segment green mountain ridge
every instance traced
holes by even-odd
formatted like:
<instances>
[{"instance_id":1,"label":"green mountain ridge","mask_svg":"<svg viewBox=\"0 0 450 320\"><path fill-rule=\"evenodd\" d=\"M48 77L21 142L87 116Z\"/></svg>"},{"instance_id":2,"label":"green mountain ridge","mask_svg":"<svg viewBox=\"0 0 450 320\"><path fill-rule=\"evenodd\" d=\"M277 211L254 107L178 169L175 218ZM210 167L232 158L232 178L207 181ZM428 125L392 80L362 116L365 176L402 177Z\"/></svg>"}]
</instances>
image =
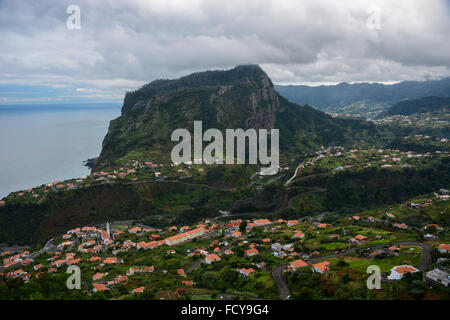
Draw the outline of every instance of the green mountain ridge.
<instances>
[{"instance_id":1,"label":"green mountain ridge","mask_svg":"<svg viewBox=\"0 0 450 320\"><path fill-rule=\"evenodd\" d=\"M406 99L417 99L428 96L450 97L450 77L439 80L417 81L405 81L390 85L386 85L379 83L357 83L353 84L343 83L336 85L311 87L304 85L276 85L275 88L281 95L294 102L300 104L309 104L323 111L339 113L369 113L373 110L379 111L388 108L396 103Z\"/></svg>"},{"instance_id":2,"label":"green mountain ridge","mask_svg":"<svg viewBox=\"0 0 450 320\"><path fill-rule=\"evenodd\" d=\"M170 141L172 131L178 128L185 128L192 132L194 119L203 121L203 129L216 128L223 131L228 128L280 129L280 152L285 154L298 153L306 153L317 149L322 145L353 145L361 141L375 142L381 137L373 124L364 121L354 120L335 119L309 106L300 106L287 100L278 94L272 82L265 72L258 65L244 65L225 71L209 71L196 73L174 80L156 80L135 91L126 93L120 117L111 121L96 168L96 170L114 165L117 160L132 151L157 150L168 162L171 148L177 143Z\"/></svg>"},{"instance_id":3,"label":"green mountain ridge","mask_svg":"<svg viewBox=\"0 0 450 320\"><path fill-rule=\"evenodd\" d=\"M410 115L416 113L424 113L433 112L445 109L450 107L450 97L445 98L445 97L428 96L420 99L402 101L396 104L390 108L386 111L386 115Z\"/></svg>"}]
</instances>

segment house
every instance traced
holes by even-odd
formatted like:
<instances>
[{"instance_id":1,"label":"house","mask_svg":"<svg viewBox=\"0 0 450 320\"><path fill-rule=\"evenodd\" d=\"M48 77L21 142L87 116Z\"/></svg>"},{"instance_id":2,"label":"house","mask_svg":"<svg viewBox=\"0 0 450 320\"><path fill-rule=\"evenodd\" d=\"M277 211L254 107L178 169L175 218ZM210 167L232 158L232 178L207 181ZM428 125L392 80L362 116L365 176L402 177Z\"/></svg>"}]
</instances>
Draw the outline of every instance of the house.
<instances>
[{"instance_id":1,"label":"house","mask_svg":"<svg viewBox=\"0 0 450 320\"><path fill-rule=\"evenodd\" d=\"M140 272L145 273L149 273L154 271L154 266L150 266L148 267L141 267Z\"/></svg>"},{"instance_id":2,"label":"house","mask_svg":"<svg viewBox=\"0 0 450 320\"><path fill-rule=\"evenodd\" d=\"M303 232L296 232L293 236L294 239L303 239L305 235Z\"/></svg>"},{"instance_id":3,"label":"house","mask_svg":"<svg viewBox=\"0 0 450 320\"><path fill-rule=\"evenodd\" d=\"M206 264L210 264L216 261L220 261L221 259L218 255L214 254L208 254L205 258L205 262Z\"/></svg>"},{"instance_id":4,"label":"house","mask_svg":"<svg viewBox=\"0 0 450 320\"><path fill-rule=\"evenodd\" d=\"M128 232L132 234L136 234L140 232L141 232L141 228L137 227L135 227L128 230Z\"/></svg>"},{"instance_id":5,"label":"house","mask_svg":"<svg viewBox=\"0 0 450 320\"><path fill-rule=\"evenodd\" d=\"M299 223L298 220L289 220L288 219L287 224L289 227L292 226L297 225Z\"/></svg>"},{"instance_id":6,"label":"house","mask_svg":"<svg viewBox=\"0 0 450 320\"><path fill-rule=\"evenodd\" d=\"M312 270L315 272L321 273L321 274L325 273L330 270L330 267L331 265L329 261L325 261L315 264L311 265L313 266Z\"/></svg>"},{"instance_id":7,"label":"house","mask_svg":"<svg viewBox=\"0 0 450 320\"><path fill-rule=\"evenodd\" d=\"M171 246L187 241L191 240L195 238L203 236L207 231L207 229L206 229L202 227L194 229L193 229L189 231L175 235L164 240L166 244L167 245Z\"/></svg>"},{"instance_id":8,"label":"house","mask_svg":"<svg viewBox=\"0 0 450 320\"><path fill-rule=\"evenodd\" d=\"M267 219L258 219L260 220L255 220L254 222L257 227L264 226L271 224L271 222Z\"/></svg>"},{"instance_id":9,"label":"house","mask_svg":"<svg viewBox=\"0 0 450 320\"><path fill-rule=\"evenodd\" d=\"M399 248L395 246L392 246L387 249L390 251L399 251L400 249Z\"/></svg>"},{"instance_id":10,"label":"house","mask_svg":"<svg viewBox=\"0 0 450 320\"><path fill-rule=\"evenodd\" d=\"M327 238L332 239L339 239L339 235L335 234L331 235Z\"/></svg>"},{"instance_id":11,"label":"house","mask_svg":"<svg viewBox=\"0 0 450 320\"><path fill-rule=\"evenodd\" d=\"M95 256L92 257L88 260L91 262L101 261L101 257Z\"/></svg>"},{"instance_id":12,"label":"house","mask_svg":"<svg viewBox=\"0 0 450 320\"><path fill-rule=\"evenodd\" d=\"M438 247L438 251L441 253L449 253L450 251L450 244L440 244Z\"/></svg>"},{"instance_id":13,"label":"house","mask_svg":"<svg viewBox=\"0 0 450 320\"><path fill-rule=\"evenodd\" d=\"M140 249L148 250L146 249L153 249L161 245L162 244L158 241L153 241L149 242L141 241L136 244L136 248L139 250Z\"/></svg>"},{"instance_id":14,"label":"house","mask_svg":"<svg viewBox=\"0 0 450 320\"><path fill-rule=\"evenodd\" d=\"M115 284L124 283L128 282L128 278L129 277L120 275L118 276L114 279Z\"/></svg>"},{"instance_id":15,"label":"house","mask_svg":"<svg viewBox=\"0 0 450 320\"><path fill-rule=\"evenodd\" d=\"M51 265L58 268L59 267L66 263L66 261L61 259L60 259L58 260L57 260L51 263Z\"/></svg>"},{"instance_id":16,"label":"house","mask_svg":"<svg viewBox=\"0 0 450 320\"><path fill-rule=\"evenodd\" d=\"M246 269L247 268L242 268L238 270L239 273L244 276L247 277L252 273L256 271L252 268Z\"/></svg>"},{"instance_id":17,"label":"house","mask_svg":"<svg viewBox=\"0 0 450 320\"><path fill-rule=\"evenodd\" d=\"M253 229L253 228L257 226L256 223L250 222L247 224L246 230L249 231Z\"/></svg>"},{"instance_id":18,"label":"house","mask_svg":"<svg viewBox=\"0 0 450 320\"><path fill-rule=\"evenodd\" d=\"M37 264L39 265L36 265L32 268L36 271L40 270L43 266L42 264L41 264Z\"/></svg>"},{"instance_id":19,"label":"house","mask_svg":"<svg viewBox=\"0 0 450 320\"><path fill-rule=\"evenodd\" d=\"M239 238L240 237L242 233L239 231L234 231L231 236L235 238Z\"/></svg>"},{"instance_id":20,"label":"house","mask_svg":"<svg viewBox=\"0 0 450 320\"><path fill-rule=\"evenodd\" d=\"M265 238L261 240L263 241L261 242L266 243L268 243L272 240L269 238Z\"/></svg>"},{"instance_id":21,"label":"house","mask_svg":"<svg viewBox=\"0 0 450 320\"><path fill-rule=\"evenodd\" d=\"M360 216L352 216L352 219L356 221L359 221L360 220Z\"/></svg>"},{"instance_id":22,"label":"house","mask_svg":"<svg viewBox=\"0 0 450 320\"><path fill-rule=\"evenodd\" d=\"M389 213L385 214L390 218L394 219L397 217L393 214Z\"/></svg>"},{"instance_id":23,"label":"house","mask_svg":"<svg viewBox=\"0 0 450 320\"><path fill-rule=\"evenodd\" d=\"M81 260L80 258L76 259L68 259L67 261L67 265L71 265L79 263Z\"/></svg>"},{"instance_id":24,"label":"house","mask_svg":"<svg viewBox=\"0 0 450 320\"><path fill-rule=\"evenodd\" d=\"M128 271L126 273L127 276L131 276L134 275L135 272L140 272L140 268L138 267L130 267Z\"/></svg>"},{"instance_id":25,"label":"house","mask_svg":"<svg viewBox=\"0 0 450 320\"><path fill-rule=\"evenodd\" d=\"M192 286L194 285L193 281L189 280L184 280L183 282L182 280L182 285L187 286Z\"/></svg>"},{"instance_id":26,"label":"house","mask_svg":"<svg viewBox=\"0 0 450 320\"><path fill-rule=\"evenodd\" d=\"M434 269L425 273L425 280L429 281L427 282L437 283L447 287L449 286L450 276L448 272L443 271L439 269Z\"/></svg>"},{"instance_id":27,"label":"house","mask_svg":"<svg viewBox=\"0 0 450 320\"><path fill-rule=\"evenodd\" d=\"M400 223L395 223L394 226L401 229L407 229L408 227L407 225L403 223L399 224Z\"/></svg>"},{"instance_id":28,"label":"house","mask_svg":"<svg viewBox=\"0 0 450 320\"><path fill-rule=\"evenodd\" d=\"M393 280L399 280L407 273L414 273L419 271L419 270L412 266L408 265L402 265L394 267L391 269L391 273L388 277L388 279Z\"/></svg>"},{"instance_id":29,"label":"house","mask_svg":"<svg viewBox=\"0 0 450 320\"><path fill-rule=\"evenodd\" d=\"M359 245L359 244L366 243L364 242L368 241L368 238L362 235L359 235L355 236L356 237L350 239L350 240L351 243L355 243Z\"/></svg>"},{"instance_id":30,"label":"house","mask_svg":"<svg viewBox=\"0 0 450 320\"><path fill-rule=\"evenodd\" d=\"M10 274L11 276L16 277L26 274L26 272L22 269L17 269L19 270L12 271Z\"/></svg>"},{"instance_id":31,"label":"house","mask_svg":"<svg viewBox=\"0 0 450 320\"><path fill-rule=\"evenodd\" d=\"M246 257L250 257L258 254L260 252L256 249L254 248L250 248L252 249L245 250L244 254Z\"/></svg>"},{"instance_id":32,"label":"house","mask_svg":"<svg viewBox=\"0 0 450 320\"><path fill-rule=\"evenodd\" d=\"M176 270L178 275L182 276L186 276L185 273L184 269L178 269Z\"/></svg>"},{"instance_id":33,"label":"house","mask_svg":"<svg viewBox=\"0 0 450 320\"><path fill-rule=\"evenodd\" d=\"M131 291L132 294L139 293L140 293L144 292L145 288L146 287L142 286L140 287L139 287Z\"/></svg>"},{"instance_id":34,"label":"house","mask_svg":"<svg viewBox=\"0 0 450 320\"><path fill-rule=\"evenodd\" d=\"M234 252L232 250L228 249L224 251L224 254L229 255L233 254Z\"/></svg>"},{"instance_id":35,"label":"house","mask_svg":"<svg viewBox=\"0 0 450 320\"><path fill-rule=\"evenodd\" d=\"M108 289L104 284L98 283L93 283L93 292L99 292L108 290Z\"/></svg>"},{"instance_id":36,"label":"house","mask_svg":"<svg viewBox=\"0 0 450 320\"><path fill-rule=\"evenodd\" d=\"M289 265L290 268L295 271L296 270L299 268L308 266L308 264L304 261L301 259L297 259L299 260L292 261Z\"/></svg>"},{"instance_id":37,"label":"house","mask_svg":"<svg viewBox=\"0 0 450 320\"><path fill-rule=\"evenodd\" d=\"M281 251L283 246L279 243L278 242L271 245L272 252L273 251Z\"/></svg>"},{"instance_id":38,"label":"house","mask_svg":"<svg viewBox=\"0 0 450 320\"><path fill-rule=\"evenodd\" d=\"M437 239L437 237L429 233L428 233L423 236L425 240L432 240Z\"/></svg>"},{"instance_id":39,"label":"house","mask_svg":"<svg viewBox=\"0 0 450 320\"><path fill-rule=\"evenodd\" d=\"M101 273L97 273L93 276L93 280L95 281L100 279L106 275L107 274Z\"/></svg>"},{"instance_id":40,"label":"house","mask_svg":"<svg viewBox=\"0 0 450 320\"><path fill-rule=\"evenodd\" d=\"M327 224L320 224L316 227L321 228L326 228L327 226Z\"/></svg>"},{"instance_id":41,"label":"house","mask_svg":"<svg viewBox=\"0 0 450 320\"><path fill-rule=\"evenodd\" d=\"M103 262L105 264L116 264L118 263L118 259L115 257L110 257L106 258Z\"/></svg>"},{"instance_id":42,"label":"house","mask_svg":"<svg viewBox=\"0 0 450 320\"><path fill-rule=\"evenodd\" d=\"M421 204L420 203L416 203L412 202L411 201L410 206L415 209L419 209L421 206Z\"/></svg>"}]
</instances>

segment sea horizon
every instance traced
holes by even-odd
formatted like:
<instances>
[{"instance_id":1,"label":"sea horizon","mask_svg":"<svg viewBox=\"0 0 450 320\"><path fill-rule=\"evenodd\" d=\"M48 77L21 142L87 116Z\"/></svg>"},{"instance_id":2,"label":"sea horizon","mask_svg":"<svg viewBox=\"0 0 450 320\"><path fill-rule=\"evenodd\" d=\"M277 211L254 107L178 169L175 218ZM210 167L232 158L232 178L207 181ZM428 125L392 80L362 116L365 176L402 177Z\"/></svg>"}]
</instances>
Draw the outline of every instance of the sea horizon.
<instances>
[{"instance_id":1,"label":"sea horizon","mask_svg":"<svg viewBox=\"0 0 450 320\"><path fill-rule=\"evenodd\" d=\"M90 169L82 163L87 160L98 156L101 150L102 142L108 130L109 122L120 115L121 103L54 103L50 104L18 104L0 105L0 147L2 151L0 157L0 199L6 197L9 193L42 185L57 180L63 180L81 177L90 174Z\"/></svg>"}]
</instances>

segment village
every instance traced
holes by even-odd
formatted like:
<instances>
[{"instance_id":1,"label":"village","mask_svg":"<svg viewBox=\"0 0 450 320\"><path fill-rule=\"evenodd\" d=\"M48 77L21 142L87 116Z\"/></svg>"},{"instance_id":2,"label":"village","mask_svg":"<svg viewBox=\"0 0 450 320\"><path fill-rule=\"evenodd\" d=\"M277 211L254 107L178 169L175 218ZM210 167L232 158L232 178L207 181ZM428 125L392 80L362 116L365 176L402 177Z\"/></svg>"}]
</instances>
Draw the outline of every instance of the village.
<instances>
[{"instance_id":1,"label":"village","mask_svg":"<svg viewBox=\"0 0 450 320\"><path fill-rule=\"evenodd\" d=\"M170 181L201 184L209 184L206 175L209 166L202 164L187 164L159 163L148 159L148 155L133 152L118 161L118 167L96 171L87 176L79 178L62 181L57 180L37 187L31 187L27 189L11 193L0 201L0 207L9 202L43 203L50 192L66 192L98 185L122 183L129 184L148 181ZM437 150L433 152L422 153L411 151L404 152L397 150L386 149L364 148L346 150L340 146L326 148L322 146L320 150L308 156L295 166L297 159L286 160L280 167L277 175L266 177L261 171L247 177L251 184L265 183L287 177L286 186L296 179L321 174L333 174L343 170L350 171L355 171L367 168L375 167L392 170L408 168L419 168L427 161L431 159L448 157L449 152ZM446 144L446 138L440 139Z\"/></svg>"},{"instance_id":2,"label":"village","mask_svg":"<svg viewBox=\"0 0 450 320\"><path fill-rule=\"evenodd\" d=\"M408 214L415 214L419 208L429 208L447 203L449 191L442 189L431 195L413 202L406 203L387 212L382 210L366 212L345 217L331 224L315 221L311 219L275 220L261 219L206 219L196 225L174 226L166 228L155 228L136 223L113 222L95 226L85 226L72 229L52 239L38 252L2 252L1 276L10 279L23 279L24 287L41 277L56 274L65 274L68 266L75 265L81 268L83 293L93 297L102 293L104 298L132 298L149 291L153 299L180 299L187 296L195 299L226 298L243 298L290 299L292 292L283 288L289 281L289 274L300 273L305 277L317 276L338 281L343 269L352 274L352 281L365 286L367 266L377 265L381 268L383 286L389 286L410 273L423 273L422 281L429 286L447 288L449 280L448 265L450 240L447 226L425 225L419 228L406 225Z\"/></svg>"}]
</instances>

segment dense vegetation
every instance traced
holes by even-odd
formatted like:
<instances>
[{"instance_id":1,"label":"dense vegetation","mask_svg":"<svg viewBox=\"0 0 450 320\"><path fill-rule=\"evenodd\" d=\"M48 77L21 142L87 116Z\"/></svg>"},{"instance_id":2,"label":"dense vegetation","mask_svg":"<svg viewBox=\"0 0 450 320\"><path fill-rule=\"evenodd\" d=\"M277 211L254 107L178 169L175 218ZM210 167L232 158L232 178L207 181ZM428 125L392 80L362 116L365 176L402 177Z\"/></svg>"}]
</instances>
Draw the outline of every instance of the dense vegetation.
<instances>
[{"instance_id":1,"label":"dense vegetation","mask_svg":"<svg viewBox=\"0 0 450 320\"><path fill-rule=\"evenodd\" d=\"M447 188L450 184L450 159L447 157L439 160L431 161L423 166L423 168L406 168L399 170L393 169L367 168L356 171L358 172L346 171L342 171L332 175L325 175L319 176L306 180L297 182L297 186L321 187L326 188L326 192L319 197L323 199L320 203L322 211L355 212L385 204L401 202L409 198L436 190L440 188Z\"/></svg>"},{"instance_id":2,"label":"dense vegetation","mask_svg":"<svg viewBox=\"0 0 450 320\"><path fill-rule=\"evenodd\" d=\"M410 115L414 113L424 113L433 112L437 111L441 109L450 107L450 97L440 97L430 96L419 99L402 101L396 104L390 108L386 111L386 115Z\"/></svg>"},{"instance_id":3,"label":"dense vegetation","mask_svg":"<svg viewBox=\"0 0 450 320\"><path fill-rule=\"evenodd\" d=\"M190 214L190 209L211 206L221 208L228 207L236 200L243 197L240 191L222 191L193 185L171 182L146 182L148 183L103 185L67 192L53 193L41 204L23 204L18 200L16 204L12 202L0 209L0 242L27 244L46 241L56 233L81 225L104 222L108 220L148 219L149 217L162 216L167 225L179 213L183 214L176 219L183 221L191 221ZM214 210L208 213L213 214Z\"/></svg>"}]
</instances>

